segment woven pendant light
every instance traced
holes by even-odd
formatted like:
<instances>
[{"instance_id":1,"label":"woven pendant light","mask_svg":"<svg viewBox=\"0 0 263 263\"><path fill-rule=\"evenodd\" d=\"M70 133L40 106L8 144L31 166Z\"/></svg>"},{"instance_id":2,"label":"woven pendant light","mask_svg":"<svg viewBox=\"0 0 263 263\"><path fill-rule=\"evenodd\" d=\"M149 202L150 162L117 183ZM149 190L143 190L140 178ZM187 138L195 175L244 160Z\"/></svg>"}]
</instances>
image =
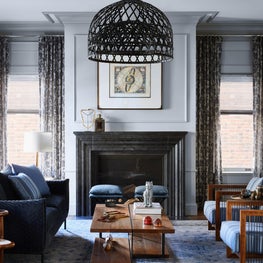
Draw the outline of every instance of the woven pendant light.
<instances>
[{"instance_id":1,"label":"woven pendant light","mask_svg":"<svg viewBox=\"0 0 263 263\"><path fill-rule=\"evenodd\" d=\"M94 17L91 23L88 36L88 55L89 59L100 62L117 63L156 63L170 61L173 57L173 34L171 25L165 14L157 8L152 5L139 0L121 0L105 7L98 12Z\"/></svg>"}]
</instances>

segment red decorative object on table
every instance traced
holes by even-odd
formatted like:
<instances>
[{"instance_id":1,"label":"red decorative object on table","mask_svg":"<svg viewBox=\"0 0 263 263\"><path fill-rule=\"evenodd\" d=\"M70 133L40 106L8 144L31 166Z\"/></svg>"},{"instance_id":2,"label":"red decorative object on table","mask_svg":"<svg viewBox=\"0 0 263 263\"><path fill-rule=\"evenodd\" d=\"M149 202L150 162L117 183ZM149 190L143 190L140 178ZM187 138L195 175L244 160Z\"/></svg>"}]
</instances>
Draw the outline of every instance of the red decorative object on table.
<instances>
[{"instance_id":1,"label":"red decorative object on table","mask_svg":"<svg viewBox=\"0 0 263 263\"><path fill-rule=\"evenodd\" d=\"M150 216L146 216L145 218L144 216L144 225L152 225L153 221L152 223L152 218Z\"/></svg>"}]
</instances>

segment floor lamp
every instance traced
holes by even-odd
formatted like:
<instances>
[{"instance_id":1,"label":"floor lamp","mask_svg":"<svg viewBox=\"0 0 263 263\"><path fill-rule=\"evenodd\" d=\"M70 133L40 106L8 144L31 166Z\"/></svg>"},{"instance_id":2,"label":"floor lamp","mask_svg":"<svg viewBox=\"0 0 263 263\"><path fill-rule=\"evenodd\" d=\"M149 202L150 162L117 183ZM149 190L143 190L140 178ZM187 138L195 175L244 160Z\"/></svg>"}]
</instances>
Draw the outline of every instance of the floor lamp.
<instances>
[{"instance_id":1,"label":"floor lamp","mask_svg":"<svg viewBox=\"0 0 263 263\"><path fill-rule=\"evenodd\" d=\"M24 135L24 151L27 152L35 152L36 154L36 166L38 166L38 153L41 152L52 152L52 133L50 132L26 132Z\"/></svg>"}]
</instances>

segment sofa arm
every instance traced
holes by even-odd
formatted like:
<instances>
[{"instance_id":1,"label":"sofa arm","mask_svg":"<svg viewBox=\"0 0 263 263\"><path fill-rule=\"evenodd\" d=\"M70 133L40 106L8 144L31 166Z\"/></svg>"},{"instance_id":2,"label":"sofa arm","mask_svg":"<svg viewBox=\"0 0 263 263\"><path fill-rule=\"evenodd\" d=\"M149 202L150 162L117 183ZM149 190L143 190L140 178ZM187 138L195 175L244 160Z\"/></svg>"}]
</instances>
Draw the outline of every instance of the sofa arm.
<instances>
[{"instance_id":1,"label":"sofa arm","mask_svg":"<svg viewBox=\"0 0 263 263\"><path fill-rule=\"evenodd\" d=\"M66 179L62 180L48 180L47 183L49 187L52 194L68 195L69 191L69 179Z\"/></svg>"},{"instance_id":2,"label":"sofa arm","mask_svg":"<svg viewBox=\"0 0 263 263\"><path fill-rule=\"evenodd\" d=\"M62 180L53 180L47 181L48 185L50 189L51 195L60 195L64 197L65 198L64 207L62 210L63 212L63 217L67 217L69 209L69 179L66 179ZM49 201L47 201L47 205L49 206L50 205Z\"/></svg>"},{"instance_id":3,"label":"sofa arm","mask_svg":"<svg viewBox=\"0 0 263 263\"><path fill-rule=\"evenodd\" d=\"M15 247L11 250L22 253L25 252L27 253L31 251L37 253L37 252L41 253L45 247L46 239L46 220L45 199L21 200L0 200L0 208L8 210L9 214L5 217L4 228L4 235L6 239L10 240L15 242Z\"/></svg>"}]
</instances>

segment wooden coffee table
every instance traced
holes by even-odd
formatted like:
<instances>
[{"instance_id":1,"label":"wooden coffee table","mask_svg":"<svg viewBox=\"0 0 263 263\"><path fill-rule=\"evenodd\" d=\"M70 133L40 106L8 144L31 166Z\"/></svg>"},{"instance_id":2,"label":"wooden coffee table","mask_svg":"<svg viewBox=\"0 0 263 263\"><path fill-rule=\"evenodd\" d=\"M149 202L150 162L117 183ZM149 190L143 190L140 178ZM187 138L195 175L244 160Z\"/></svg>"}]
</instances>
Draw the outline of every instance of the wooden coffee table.
<instances>
[{"instance_id":1,"label":"wooden coffee table","mask_svg":"<svg viewBox=\"0 0 263 263\"><path fill-rule=\"evenodd\" d=\"M146 215L136 214L133 213L133 205L129 205L130 216L132 228L132 234L130 239L131 241L131 246L133 257L146 257L144 256L153 257L168 257L169 253L165 245L165 234L171 233L175 233L174 227L169 219L165 214L159 215L150 215L153 220L159 217L162 221L162 226L158 227L151 225L144 225L143 222Z\"/></svg>"},{"instance_id":2,"label":"wooden coffee table","mask_svg":"<svg viewBox=\"0 0 263 263\"><path fill-rule=\"evenodd\" d=\"M109 262L131 262L131 258L136 257L168 257L169 253L165 243L165 234L175 232L174 227L169 219L165 214L159 215L150 215L153 219L159 217L162 221L162 227L156 227L152 225L144 225L143 220L146 215L133 214L133 205L118 205L114 207L107 207L103 204L97 204L94 213L90 230L90 232L99 232L99 239L96 239L92 255L91 262L102 262L99 253L95 253L100 249L97 247L102 245L102 233L127 233L127 238L121 239L117 239L118 243L123 241L123 245L120 252L117 245L116 248L112 253L107 253L107 260L111 256L118 260L119 256L129 252L130 256L130 261L106 261ZM99 220L105 211L119 211L125 213L127 213L128 217L122 218L112 222L101 222Z\"/></svg>"}]
</instances>

